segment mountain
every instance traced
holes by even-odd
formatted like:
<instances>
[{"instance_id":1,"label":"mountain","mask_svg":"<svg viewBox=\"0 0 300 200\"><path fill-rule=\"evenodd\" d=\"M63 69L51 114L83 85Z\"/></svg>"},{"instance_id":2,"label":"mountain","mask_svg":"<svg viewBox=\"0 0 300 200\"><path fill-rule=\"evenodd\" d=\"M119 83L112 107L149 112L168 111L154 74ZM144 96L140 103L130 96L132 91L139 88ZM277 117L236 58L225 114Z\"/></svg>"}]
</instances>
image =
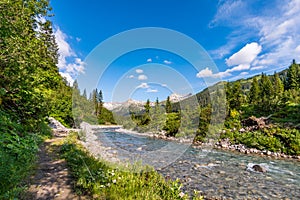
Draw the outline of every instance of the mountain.
<instances>
[{"instance_id":1,"label":"mountain","mask_svg":"<svg viewBox=\"0 0 300 200\"><path fill-rule=\"evenodd\" d=\"M174 93L169 96L170 97L170 101L174 103L177 102L181 101L193 95L191 93L184 95L182 95Z\"/></svg>"}]
</instances>

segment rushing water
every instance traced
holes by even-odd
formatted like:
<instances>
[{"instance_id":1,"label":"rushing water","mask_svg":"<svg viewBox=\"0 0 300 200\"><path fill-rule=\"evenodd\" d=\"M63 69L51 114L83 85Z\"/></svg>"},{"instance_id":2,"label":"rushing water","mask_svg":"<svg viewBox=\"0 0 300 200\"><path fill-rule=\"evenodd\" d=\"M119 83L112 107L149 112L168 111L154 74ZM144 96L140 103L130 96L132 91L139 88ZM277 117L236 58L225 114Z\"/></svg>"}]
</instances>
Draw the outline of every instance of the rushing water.
<instances>
[{"instance_id":1,"label":"rushing water","mask_svg":"<svg viewBox=\"0 0 300 200\"><path fill-rule=\"evenodd\" d=\"M174 179L179 178L183 184L184 191L192 194L194 190L201 191L207 198L220 197L227 199L300 199L300 162L288 160L278 160L265 157L254 156L212 149L198 149L188 145L141 136L124 133L120 133L110 130L105 130L98 133L97 134L99 140L101 140L102 144L107 146L112 147L112 151L115 151L119 159L125 161L135 161L142 160L143 163L153 165L164 177ZM259 164L267 168L267 173L254 172L251 167L254 164Z\"/></svg>"}]
</instances>

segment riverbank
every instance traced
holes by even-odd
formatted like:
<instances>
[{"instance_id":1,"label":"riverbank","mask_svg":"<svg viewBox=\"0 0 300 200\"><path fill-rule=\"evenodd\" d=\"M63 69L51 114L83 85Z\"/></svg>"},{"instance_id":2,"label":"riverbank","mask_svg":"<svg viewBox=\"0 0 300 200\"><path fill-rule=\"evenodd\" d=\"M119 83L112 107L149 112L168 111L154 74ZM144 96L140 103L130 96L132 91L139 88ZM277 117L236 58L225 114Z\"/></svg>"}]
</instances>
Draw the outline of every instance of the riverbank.
<instances>
[{"instance_id":1,"label":"riverbank","mask_svg":"<svg viewBox=\"0 0 300 200\"><path fill-rule=\"evenodd\" d=\"M83 146L94 156L97 158L101 158L108 161L116 163L120 163L120 161L117 157L117 151L115 150L111 147L105 147L97 137L94 133L98 130L100 129L104 129L108 128L115 129L121 128L123 126L109 125L92 125L88 123L84 122L83 121L80 125L81 131L83 131L84 135L82 139L80 141Z\"/></svg>"},{"instance_id":2,"label":"riverbank","mask_svg":"<svg viewBox=\"0 0 300 200\"><path fill-rule=\"evenodd\" d=\"M179 182L177 181L167 180L153 168L149 166L130 165L125 168L117 163L114 163L112 158L107 154L101 154L103 149L99 150L102 144L94 134L98 127L94 130L95 126L90 126L86 123L82 123L81 126L85 133L85 141L78 140L78 133L72 132L69 134L62 146L61 155L67 162L70 169L71 173L76 181L75 185L78 191L89 194L94 199L143 199L147 200L154 199L179 199L186 200L190 198L187 195L181 191ZM203 199L198 194L194 199ZM140 169L137 174L137 168ZM104 156L108 156L107 158L102 157ZM88 145L91 141L91 145Z\"/></svg>"},{"instance_id":3,"label":"riverbank","mask_svg":"<svg viewBox=\"0 0 300 200\"><path fill-rule=\"evenodd\" d=\"M249 148L242 144L232 144L228 138L219 140L220 141L211 141L208 143L193 142L193 138L182 138L168 137L163 134L164 133L157 134L149 132L141 133L134 131L121 128L119 128L114 131L121 133L124 133L138 135L153 138L160 139L168 141L173 141L181 143L193 145L193 147L202 149L200 148L206 147L216 149L221 149L227 151L233 151L238 152L244 154L250 154L260 156L270 157L276 159L291 159L295 160L300 161L300 155L289 155L282 153L269 151L267 150L261 150L254 148Z\"/></svg>"},{"instance_id":4,"label":"riverbank","mask_svg":"<svg viewBox=\"0 0 300 200\"><path fill-rule=\"evenodd\" d=\"M157 168L157 171L161 174L168 180L175 180L178 178L183 186L183 192L192 195L194 190L201 191L200 194L207 199L291 199L299 197L299 163L293 160L285 160L271 159L264 156L251 156L244 154L221 150L215 150L212 148L204 148L204 144L199 148L189 148L179 157L175 159L169 164L162 168ZM143 155L152 151L156 151L162 147L162 141L149 138L135 136L132 131L127 131L129 134L113 133L116 131L105 131L97 134L99 140L107 138L112 141L112 144L117 144L117 156L119 151L127 151L131 153L137 153ZM161 154L154 153L152 159L160 158L160 162L165 163L168 158L168 154L164 152ZM263 173L256 172L252 167L257 165L261 166L267 171ZM146 136L146 134L140 133L138 135ZM178 146L182 145L176 142ZM143 147L138 150L137 147Z\"/></svg>"}]
</instances>

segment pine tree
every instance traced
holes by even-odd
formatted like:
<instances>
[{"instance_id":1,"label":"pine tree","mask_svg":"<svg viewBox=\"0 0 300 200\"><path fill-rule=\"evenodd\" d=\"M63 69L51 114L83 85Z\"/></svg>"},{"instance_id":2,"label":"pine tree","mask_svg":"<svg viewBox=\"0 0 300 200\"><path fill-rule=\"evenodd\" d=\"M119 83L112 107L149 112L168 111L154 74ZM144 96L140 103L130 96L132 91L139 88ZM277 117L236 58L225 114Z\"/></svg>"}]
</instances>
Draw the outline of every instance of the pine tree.
<instances>
[{"instance_id":1,"label":"pine tree","mask_svg":"<svg viewBox=\"0 0 300 200\"><path fill-rule=\"evenodd\" d=\"M82 97L83 96L86 100L87 98L87 96L86 89L84 89Z\"/></svg>"},{"instance_id":2,"label":"pine tree","mask_svg":"<svg viewBox=\"0 0 300 200\"><path fill-rule=\"evenodd\" d=\"M249 102L255 105L259 102L259 97L260 91L258 81L256 77L254 77L253 80L253 82L252 82L249 94Z\"/></svg>"},{"instance_id":3,"label":"pine tree","mask_svg":"<svg viewBox=\"0 0 300 200\"><path fill-rule=\"evenodd\" d=\"M294 59L291 65L288 69L287 74L287 84L286 88L289 89L298 89L300 84L299 79L300 79L299 74L300 68L298 64L297 65Z\"/></svg>"},{"instance_id":4,"label":"pine tree","mask_svg":"<svg viewBox=\"0 0 300 200\"><path fill-rule=\"evenodd\" d=\"M283 92L284 92L284 85L281 80L278 73L275 73L274 76L274 95L278 97L281 97Z\"/></svg>"},{"instance_id":5,"label":"pine tree","mask_svg":"<svg viewBox=\"0 0 300 200\"><path fill-rule=\"evenodd\" d=\"M98 100L97 96L98 96L97 88L93 90L92 93L92 101L94 105L94 113L97 117L98 113Z\"/></svg>"},{"instance_id":6,"label":"pine tree","mask_svg":"<svg viewBox=\"0 0 300 200\"><path fill-rule=\"evenodd\" d=\"M144 106L146 114L148 114L149 116L151 107L150 105L150 101L149 98Z\"/></svg>"},{"instance_id":7,"label":"pine tree","mask_svg":"<svg viewBox=\"0 0 300 200\"><path fill-rule=\"evenodd\" d=\"M102 90L100 90L97 96L98 109L98 113L100 116L102 111L103 105L103 97Z\"/></svg>"},{"instance_id":8,"label":"pine tree","mask_svg":"<svg viewBox=\"0 0 300 200\"><path fill-rule=\"evenodd\" d=\"M271 109L271 104L274 93L274 91L272 83L270 79L266 74L262 73L260 85L260 90L261 106L261 110L269 112Z\"/></svg>"},{"instance_id":9,"label":"pine tree","mask_svg":"<svg viewBox=\"0 0 300 200\"><path fill-rule=\"evenodd\" d=\"M228 83L226 89L226 95L229 106L230 109L234 109L239 110L243 102L243 93L241 88L241 84L240 81L235 81L231 87L231 83Z\"/></svg>"},{"instance_id":10,"label":"pine tree","mask_svg":"<svg viewBox=\"0 0 300 200\"><path fill-rule=\"evenodd\" d=\"M172 106L170 101L170 97L168 95L166 102L166 113L171 113L172 111Z\"/></svg>"}]
</instances>

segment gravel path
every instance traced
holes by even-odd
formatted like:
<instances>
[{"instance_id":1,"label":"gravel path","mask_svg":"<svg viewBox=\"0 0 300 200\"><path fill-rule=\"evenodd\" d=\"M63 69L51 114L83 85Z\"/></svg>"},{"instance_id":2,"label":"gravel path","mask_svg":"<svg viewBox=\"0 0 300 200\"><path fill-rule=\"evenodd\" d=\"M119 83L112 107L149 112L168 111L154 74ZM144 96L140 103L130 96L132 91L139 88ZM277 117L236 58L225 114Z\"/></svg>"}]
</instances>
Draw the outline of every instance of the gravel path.
<instances>
[{"instance_id":1,"label":"gravel path","mask_svg":"<svg viewBox=\"0 0 300 200\"><path fill-rule=\"evenodd\" d=\"M68 171L65 160L60 159L59 156L60 144L66 135L66 132L54 132L54 138L46 140L40 147L40 150L38 154L38 159L36 173L31 177L30 181L30 185L29 189L27 193L22 199L27 200L31 199L46 200L54 199L57 200L71 200L75 199L80 200L80 199L84 200L89 198L84 196L80 196L75 193L73 189L73 181Z\"/></svg>"}]
</instances>

